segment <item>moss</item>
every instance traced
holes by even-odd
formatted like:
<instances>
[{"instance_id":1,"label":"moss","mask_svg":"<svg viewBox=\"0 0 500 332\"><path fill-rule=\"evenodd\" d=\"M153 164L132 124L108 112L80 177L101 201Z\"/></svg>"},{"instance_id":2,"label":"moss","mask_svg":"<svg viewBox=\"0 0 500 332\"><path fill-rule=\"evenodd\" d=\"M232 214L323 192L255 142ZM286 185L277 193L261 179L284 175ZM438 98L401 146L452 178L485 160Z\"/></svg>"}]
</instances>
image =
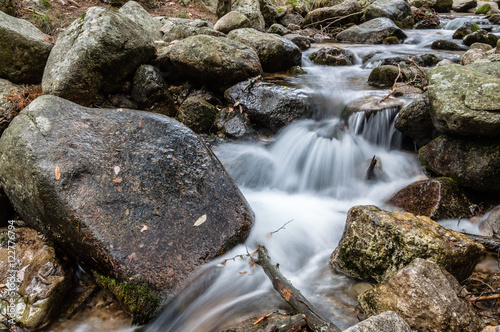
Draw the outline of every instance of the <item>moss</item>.
<instances>
[{"instance_id":1,"label":"moss","mask_svg":"<svg viewBox=\"0 0 500 332\"><path fill-rule=\"evenodd\" d=\"M383 40L383 44L386 45L400 44L399 43L399 39L395 36L390 36L388 37Z\"/></svg>"},{"instance_id":2,"label":"moss","mask_svg":"<svg viewBox=\"0 0 500 332\"><path fill-rule=\"evenodd\" d=\"M475 13L476 14L482 15L488 13L491 9L491 5L487 3L485 3L476 10Z\"/></svg>"},{"instance_id":3,"label":"moss","mask_svg":"<svg viewBox=\"0 0 500 332\"><path fill-rule=\"evenodd\" d=\"M473 23L471 26L471 31L474 32L481 30L481 29L477 24Z\"/></svg>"},{"instance_id":4,"label":"moss","mask_svg":"<svg viewBox=\"0 0 500 332\"><path fill-rule=\"evenodd\" d=\"M102 288L109 290L124 308L124 309L132 314L134 318L134 323L143 324L155 316L160 308L163 300L161 293L151 288L148 284L139 282L131 282L119 281L109 276L103 275L95 271L91 271L97 284Z\"/></svg>"}]
</instances>

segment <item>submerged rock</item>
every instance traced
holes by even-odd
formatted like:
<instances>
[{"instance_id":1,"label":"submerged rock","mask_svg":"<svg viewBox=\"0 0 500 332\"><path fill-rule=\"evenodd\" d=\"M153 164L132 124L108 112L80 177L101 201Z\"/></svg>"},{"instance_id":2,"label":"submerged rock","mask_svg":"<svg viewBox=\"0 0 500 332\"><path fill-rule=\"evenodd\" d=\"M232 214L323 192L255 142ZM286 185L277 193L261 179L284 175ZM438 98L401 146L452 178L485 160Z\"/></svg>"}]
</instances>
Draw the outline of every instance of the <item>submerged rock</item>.
<instances>
[{"instance_id":1,"label":"submerged rock","mask_svg":"<svg viewBox=\"0 0 500 332\"><path fill-rule=\"evenodd\" d=\"M416 258L424 258L435 262L442 266L461 281L467 278L472 272L479 259L484 252L484 247L480 244L470 240L463 234L444 228L434 221L427 217L419 216L404 212L390 212L382 210L374 206L355 206L349 210L343 235L338 246L332 254L330 261L332 267L352 276L372 282L380 282L402 267L407 265Z\"/></svg>"},{"instance_id":2,"label":"submerged rock","mask_svg":"<svg viewBox=\"0 0 500 332\"><path fill-rule=\"evenodd\" d=\"M15 118L0 140L0 182L17 211L27 223L37 227L85 269L92 272L98 283L112 292L124 308L133 314L136 322L144 322L154 316L165 298L176 294L188 277L196 268L222 254L245 239L253 222L253 213L238 189L220 163L191 130L174 120L159 114L123 109L97 109L85 108L54 96L41 96L34 101Z\"/></svg>"},{"instance_id":3,"label":"submerged rock","mask_svg":"<svg viewBox=\"0 0 500 332\"><path fill-rule=\"evenodd\" d=\"M385 332L410 332L412 331L410 327L399 315L392 311L387 311L379 314L375 316L370 317L351 327L343 332L366 332L370 331Z\"/></svg>"},{"instance_id":4,"label":"submerged rock","mask_svg":"<svg viewBox=\"0 0 500 332\"><path fill-rule=\"evenodd\" d=\"M475 309L468 300L460 297L465 295L466 291L448 272L434 262L418 258L407 266L400 269L389 279L377 285L372 289L361 294L358 298L360 305L366 315L376 315L389 310L393 311L408 323L413 330L437 331L441 332L452 331L462 331L477 332L481 331L481 323Z\"/></svg>"},{"instance_id":5,"label":"submerged rock","mask_svg":"<svg viewBox=\"0 0 500 332\"><path fill-rule=\"evenodd\" d=\"M309 55L309 59L314 63L319 65L340 66L350 66L354 64L354 53L346 49L342 49L334 47L325 47Z\"/></svg>"},{"instance_id":6,"label":"submerged rock","mask_svg":"<svg viewBox=\"0 0 500 332\"><path fill-rule=\"evenodd\" d=\"M72 285L72 274L61 263L56 256L54 248L48 245L43 235L33 229L25 227L20 228L11 226L12 230L6 228L0 229L0 279L4 285L8 282L12 284L14 291L8 293L6 288L3 289L0 301L0 310L3 314L9 309L9 302L16 307L15 314L10 317L19 325L28 329L41 329L48 325L63 303L66 295ZM11 259L11 252L15 252L16 259L14 265ZM15 271L12 279L12 271Z\"/></svg>"},{"instance_id":7,"label":"submerged rock","mask_svg":"<svg viewBox=\"0 0 500 332\"><path fill-rule=\"evenodd\" d=\"M354 26L337 34L337 39L342 42L348 42L368 44L382 44L387 37L395 36L400 40L406 39L407 35L388 18L377 18L356 26Z\"/></svg>"},{"instance_id":8,"label":"submerged rock","mask_svg":"<svg viewBox=\"0 0 500 332\"><path fill-rule=\"evenodd\" d=\"M418 181L411 184L400 190L390 197L385 203L393 205L415 215L426 216L436 221L447 219L453 219L470 218L472 214L470 207L472 203L468 198L464 191L451 178L438 178L426 180Z\"/></svg>"}]
</instances>

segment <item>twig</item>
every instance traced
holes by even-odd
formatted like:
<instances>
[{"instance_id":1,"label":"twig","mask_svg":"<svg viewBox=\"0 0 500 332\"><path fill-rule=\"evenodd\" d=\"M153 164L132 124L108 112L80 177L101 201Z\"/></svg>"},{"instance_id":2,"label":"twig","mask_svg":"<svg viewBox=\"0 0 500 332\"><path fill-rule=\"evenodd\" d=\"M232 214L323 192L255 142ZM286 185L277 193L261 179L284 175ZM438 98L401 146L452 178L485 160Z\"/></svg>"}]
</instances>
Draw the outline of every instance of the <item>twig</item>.
<instances>
[{"instance_id":1,"label":"twig","mask_svg":"<svg viewBox=\"0 0 500 332\"><path fill-rule=\"evenodd\" d=\"M474 278L470 278L468 279L474 281L479 282L486 286L492 290L492 292L496 292L496 290L490 285L479 279Z\"/></svg>"},{"instance_id":2,"label":"twig","mask_svg":"<svg viewBox=\"0 0 500 332\"><path fill-rule=\"evenodd\" d=\"M294 219L290 220L284 224L279 228L275 231L270 232L269 234L271 235L278 232L282 229L285 229L285 226L291 222L294 221L292 220Z\"/></svg>"},{"instance_id":3,"label":"twig","mask_svg":"<svg viewBox=\"0 0 500 332\"><path fill-rule=\"evenodd\" d=\"M494 300L500 299L500 293L496 293L494 294L486 295L475 297L468 298L468 301L471 302L483 301Z\"/></svg>"},{"instance_id":4,"label":"twig","mask_svg":"<svg viewBox=\"0 0 500 332\"><path fill-rule=\"evenodd\" d=\"M396 84L402 73L401 68L399 64L399 63L397 64L398 68L398 74L393 84L392 89L388 95L387 95L379 101L377 102L380 103L381 103L390 97L395 91L397 86L396 85Z\"/></svg>"}]
</instances>

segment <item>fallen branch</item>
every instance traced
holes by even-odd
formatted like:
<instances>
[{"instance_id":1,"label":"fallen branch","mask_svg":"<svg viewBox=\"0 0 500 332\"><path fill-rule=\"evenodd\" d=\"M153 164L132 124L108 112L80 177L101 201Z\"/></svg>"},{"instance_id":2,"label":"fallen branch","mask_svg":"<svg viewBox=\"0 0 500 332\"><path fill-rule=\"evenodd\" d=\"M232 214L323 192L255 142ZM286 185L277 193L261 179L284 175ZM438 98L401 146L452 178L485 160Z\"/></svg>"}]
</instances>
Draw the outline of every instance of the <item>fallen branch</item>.
<instances>
[{"instance_id":1,"label":"fallen branch","mask_svg":"<svg viewBox=\"0 0 500 332\"><path fill-rule=\"evenodd\" d=\"M461 233L465 235L466 235L469 239L480 243L485 247L487 252L494 253L496 254L500 252L500 239L495 238L486 236L472 234L466 233Z\"/></svg>"},{"instance_id":2,"label":"fallen branch","mask_svg":"<svg viewBox=\"0 0 500 332\"><path fill-rule=\"evenodd\" d=\"M401 68L399 64L397 64L398 68L398 74L394 81L392 88L388 95L387 95L378 102L378 103L382 103L383 102L388 98L396 91L397 85L396 85L398 80L401 76L402 73Z\"/></svg>"},{"instance_id":3,"label":"fallen branch","mask_svg":"<svg viewBox=\"0 0 500 332\"><path fill-rule=\"evenodd\" d=\"M328 26L329 26L342 20L349 17L357 15L362 14L362 11L361 11L359 12L358 12L346 15L339 18L336 18L335 19L335 20L329 23ZM329 18L319 21L312 22L308 24L303 26L303 30L304 29L308 27L316 25L320 25L321 23L325 23L333 19L335 18L333 18Z\"/></svg>"},{"instance_id":4,"label":"fallen branch","mask_svg":"<svg viewBox=\"0 0 500 332\"><path fill-rule=\"evenodd\" d=\"M471 302L483 301L494 300L500 299L500 293L494 293L496 294L485 295L476 297L472 297L468 298L468 301Z\"/></svg>"},{"instance_id":5,"label":"fallen branch","mask_svg":"<svg viewBox=\"0 0 500 332\"><path fill-rule=\"evenodd\" d=\"M262 268L268 277L272 282L274 288L281 296L296 312L305 316L307 324L313 331L322 332L340 332L341 330L333 323L316 312L311 304L280 272L277 265L272 265L266 248L262 246L258 246L258 259L254 262L262 267Z\"/></svg>"}]
</instances>

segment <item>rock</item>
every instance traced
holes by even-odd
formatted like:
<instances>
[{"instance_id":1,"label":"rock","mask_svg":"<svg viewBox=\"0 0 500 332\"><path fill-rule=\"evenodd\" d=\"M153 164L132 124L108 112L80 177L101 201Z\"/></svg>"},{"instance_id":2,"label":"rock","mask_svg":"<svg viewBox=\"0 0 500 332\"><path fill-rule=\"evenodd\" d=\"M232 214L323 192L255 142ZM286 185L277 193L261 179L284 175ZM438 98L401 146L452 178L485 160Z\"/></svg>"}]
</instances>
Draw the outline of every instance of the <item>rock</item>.
<instances>
[{"instance_id":1,"label":"rock","mask_svg":"<svg viewBox=\"0 0 500 332\"><path fill-rule=\"evenodd\" d=\"M395 128L409 137L420 147L426 144L433 139L437 137L439 133L435 128L433 124L430 112L430 108L428 95L427 91L405 107L400 111L395 123Z\"/></svg>"},{"instance_id":2,"label":"rock","mask_svg":"<svg viewBox=\"0 0 500 332\"><path fill-rule=\"evenodd\" d=\"M225 15L218 20L215 25L214 28L215 31L219 31L226 34L233 30L243 28L247 28L251 27L251 23L246 16L241 13L237 11L231 11Z\"/></svg>"},{"instance_id":3,"label":"rock","mask_svg":"<svg viewBox=\"0 0 500 332\"><path fill-rule=\"evenodd\" d=\"M418 181L411 184L398 191L387 200L386 204L392 205L412 214L422 216L426 216L436 221L447 219L469 219L472 213L470 209L472 203L468 198L464 191L451 178L437 178L426 180Z\"/></svg>"},{"instance_id":4,"label":"rock","mask_svg":"<svg viewBox=\"0 0 500 332\"><path fill-rule=\"evenodd\" d=\"M260 0L235 0L232 4L232 10L238 11L243 14L248 18L251 23L251 28L255 29L259 31L265 31L265 20L260 9Z\"/></svg>"},{"instance_id":5,"label":"rock","mask_svg":"<svg viewBox=\"0 0 500 332\"><path fill-rule=\"evenodd\" d=\"M52 48L51 44L45 41L43 33L30 23L24 20L13 17L0 10L0 50L0 77L8 80L14 83L19 83L35 84L40 83L46 63Z\"/></svg>"},{"instance_id":6,"label":"rock","mask_svg":"<svg viewBox=\"0 0 500 332\"><path fill-rule=\"evenodd\" d=\"M346 49L341 49L334 47L326 47L310 54L309 59L314 63L319 65L340 66L352 66L354 63L354 53Z\"/></svg>"},{"instance_id":7,"label":"rock","mask_svg":"<svg viewBox=\"0 0 500 332\"><path fill-rule=\"evenodd\" d=\"M246 238L253 221L253 213L243 197L220 163L191 130L172 119L159 114L123 109L92 109L83 107L54 96L45 95L36 99L15 118L0 140L0 182L17 211L27 223L37 227L85 269L92 272L98 284L110 290L124 308L133 314L136 322L144 322L154 316L163 300L177 293L188 276L198 267L225 252Z\"/></svg>"},{"instance_id":8,"label":"rock","mask_svg":"<svg viewBox=\"0 0 500 332\"><path fill-rule=\"evenodd\" d=\"M282 37L291 41L296 45L300 48L299 49L303 51L309 49L311 46L311 42L309 38L298 34L287 34Z\"/></svg>"},{"instance_id":9,"label":"rock","mask_svg":"<svg viewBox=\"0 0 500 332\"><path fill-rule=\"evenodd\" d=\"M209 133L214 131L215 127L214 123L217 115L217 110L213 105L199 97L193 96L189 96L181 105L179 111L178 120L185 125L197 133Z\"/></svg>"},{"instance_id":10,"label":"rock","mask_svg":"<svg viewBox=\"0 0 500 332\"><path fill-rule=\"evenodd\" d=\"M468 65L480 59L484 58L487 54L483 50L479 49L469 49L469 50L465 52L462 56L460 63L463 65Z\"/></svg>"},{"instance_id":11,"label":"rock","mask_svg":"<svg viewBox=\"0 0 500 332\"><path fill-rule=\"evenodd\" d=\"M449 65L430 69L427 76L429 83L428 88L432 119L435 127L441 132L461 135L486 136L495 136L500 134L500 113L496 110L500 110L500 77L486 74L472 66Z\"/></svg>"},{"instance_id":12,"label":"rock","mask_svg":"<svg viewBox=\"0 0 500 332\"><path fill-rule=\"evenodd\" d=\"M140 109L145 109L170 116L176 116L176 110L172 96L168 90L168 85L163 78L159 69L150 65L141 65L136 72L134 76L133 86L131 94L133 98L137 103Z\"/></svg>"},{"instance_id":13,"label":"rock","mask_svg":"<svg viewBox=\"0 0 500 332\"><path fill-rule=\"evenodd\" d=\"M396 116L397 112L404 104L404 103L401 99L390 97L380 103L380 97L372 96L365 96L347 103L341 114L341 118L348 121L351 115L364 113L362 119L364 123L370 119L372 115L382 112L387 113L386 116L390 118L394 118Z\"/></svg>"},{"instance_id":14,"label":"rock","mask_svg":"<svg viewBox=\"0 0 500 332\"><path fill-rule=\"evenodd\" d=\"M331 7L342 3L344 1L342 0L313 0L312 6L311 6L313 10L319 8L327 7Z\"/></svg>"},{"instance_id":15,"label":"rock","mask_svg":"<svg viewBox=\"0 0 500 332\"><path fill-rule=\"evenodd\" d=\"M346 332L366 332L370 331L385 332L410 332L412 331L408 324L398 315L392 311L387 311L374 316L370 317L351 327L343 331Z\"/></svg>"},{"instance_id":16,"label":"rock","mask_svg":"<svg viewBox=\"0 0 500 332\"><path fill-rule=\"evenodd\" d=\"M9 124L12 120L17 114L17 108L12 99L7 96L11 95L21 93L22 89L21 86L16 85L4 79L0 79L0 137Z\"/></svg>"},{"instance_id":17,"label":"rock","mask_svg":"<svg viewBox=\"0 0 500 332\"><path fill-rule=\"evenodd\" d=\"M481 43L472 43L474 44L470 45L470 49L479 49L483 51L483 52L487 52L493 49L493 47L487 44Z\"/></svg>"},{"instance_id":18,"label":"rock","mask_svg":"<svg viewBox=\"0 0 500 332\"><path fill-rule=\"evenodd\" d=\"M456 181L459 185L473 189L482 192L500 192L500 145L498 139L468 138L453 138L443 134L426 145L419 150L419 159L424 166L431 171L442 176L449 177Z\"/></svg>"},{"instance_id":19,"label":"rock","mask_svg":"<svg viewBox=\"0 0 500 332\"><path fill-rule=\"evenodd\" d=\"M377 0L365 8L365 20L368 21L375 18L384 17L394 20L401 21L410 17L411 19L411 8L406 0Z\"/></svg>"},{"instance_id":20,"label":"rock","mask_svg":"<svg viewBox=\"0 0 500 332\"><path fill-rule=\"evenodd\" d=\"M272 24L268 30L268 33L276 34L282 36L291 33L291 30L290 30L282 25L277 23L273 24Z\"/></svg>"},{"instance_id":21,"label":"rock","mask_svg":"<svg viewBox=\"0 0 500 332\"><path fill-rule=\"evenodd\" d=\"M493 24L499 24L500 22L500 14L493 14L488 17L488 20Z\"/></svg>"},{"instance_id":22,"label":"rock","mask_svg":"<svg viewBox=\"0 0 500 332\"><path fill-rule=\"evenodd\" d=\"M491 237L497 237L500 233L500 206L496 206L496 207L489 211L486 215L483 221L479 224L479 229L483 235Z\"/></svg>"},{"instance_id":23,"label":"rock","mask_svg":"<svg viewBox=\"0 0 500 332\"><path fill-rule=\"evenodd\" d=\"M475 12L475 14L480 15L486 14L492 10L492 6L488 3L483 3Z\"/></svg>"},{"instance_id":24,"label":"rock","mask_svg":"<svg viewBox=\"0 0 500 332\"><path fill-rule=\"evenodd\" d=\"M474 43L482 43L487 44L493 47L496 47L499 37L495 35L484 30L479 30L477 31L467 35L463 38L463 41L464 45L470 46Z\"/></svg>"},{"instance_id":25,"label":"rock","mask_svg":"<svg viewBox=\"0 0 500 332\"><path fill-rule=\"evenodd\" d=\"M150 33L151 38L155 40L161 39L162 35L160 31L161 27L161 23L155 19L138 3L130 0L118 10L119 13L127 17L139 25L145 30Z\"/></svg>"},{"instance_id":26,"label":"rock","mask_svg":"<svg viewBox=\"0 0 500 332\"><path fill-rule=\"evenodd\" d=\"M303 23L304 19L301 15L293 13L286 13L285 15L280 18L279 19L279 24L280 22L283 26L287 27L291 24L299 26Z\"/></svg>"},{"instance_id":27,"label":"rock","mask_svg":"<svg viewBox=\"0 0 500 332\"><path fill-rule=\"evenodd\" d=\"M0 11L11 16L15 16L15 6L13 1L11 0L0 0Z\"/></svg>"},{"instance_id":28,"label":"rock","mask_svg":"<svg viewBox=\"0 0 500 332\"><path fill-rule=\"evenodd\" d=\"M440 13L445 13L449 12L452 8L453 4L453 0L410 0L409 3L411 6L416 7L418 8L423 7L431 8Z\"/></svg>"},{"instance_id":29,"label":"rock","mask_svg":"<svg viewBox=\"0 0 500 332\"><path fill-rule=\"evenodd\" d=\"M168 23L171 25L180 25L190 27L201 28L205 27L213 29L214 25L209 21L204 19L193 19L183 18L171 17L165 18L165 17L160 20L162 26L163 26Z\"/></svg>"},{"instance_id":30,"label":"rock","mask_svg":"<svg viewBox=\"0 0 500 332\"><path fill-rule=\"evenodd\" d=\"M228 38L245 44L253 48L258 54L262 67L265 72L275 72L284 71L293 66L300 66L302 54L299 48L292 42L287 39L277 36L263 33L251 28L246 28L242 29L232 30L227 36Z\"/></svg>"},{"instance_id":31,"label":"rock","mask_svg":"<svg viewBox=\"0 0 500 332\"><path fill-rule=\"evenodd\" d=\"M260 11L264 19L266 26L270 26L275 23L277 18L279 17L279 13L277 8L274 6L272 1L270 0L259 0L259 3Z\"/></svg>"},{"instance_id":32,"label":"rock","mask_svg":"<svg viewBox=\"0 0 500 332\"><path fill-rule=\"evenodd\" d=\"M241 82L228 89L225 93L225 98L231 103L239 102L243 109L243 112L247 113L251 122L263 127L271 129L274 132L296 120L303 118L311 114L313 106L311 98L299 89L291 87L265 82L258 82L250 87L248 82Z\"/></svg>"},{"instance_id":33,"label":"rock","mask_svg":"<svg viewBox=\"0 0 500 332\"><path fill-rule=\"evenodd\" d=\"M0 303L2 314L10 307L4 300L8 300L16 308L14 314L10 317L19 325L27 329L41 329L48 325L63 303L66 295L72 285L72 276L69 270L64 267L56 256L54 248L46 244L45 237L33 229L25 227L17 227L10 224L10 229L6 228L0 229L0 277L4 284L11 280L12 270L20 282L13 282L13 292L5 292ZM11 256L14 249L17 265L13 264L11 269Z\"/></svg>"},{"instance_id":34,"label":"rock","mask_svg":"<svg viewBox=\"0 0 500 332\"><path fill-rule=\"evenodd\" d=\"M396 36L399 40L403 40L407 38L407 35L400 29L388 18L377 18L361 24L347 29L339 33L336 38L340 41L344 42L348 42L368 44L379 44L383 43L384 39L391 36Z\"/></svg>"},{"instance_id":35,"label":"rock","mask_svg":"<svg viewBox=\"0 0 500 332\"><path fill-rule=\"evenodd\" d=\"M249 121L245 117L242 113L235 111L231 111L226 108L221 111L217 117L216 122L218 129L222 131L226 135L231 137L240 138L247 136L251 133L251 129Z\"/></svg>"},{"instance_id":36,"label":"rock","mask_svg":"<svg viewBox=\"0 0 500 332\"><path fill-rule=\"evenodd\" d=\"M481 30L481 29L476 23L472 22L466 22L460 27L456 30L455 31L452 37L454 39L462 39L466 36L474 32Z\"/></svg>"},{"instance_id":37,"label":"rock","mask_svg":"<svg viewBox=\"0 0 500 332\"><path fill-rule=\"evenodd\" d=\"M478 7L477 6L477 1L475 0L453 0L453 2L452 9L457 12L468 12L470 9Z\"/></svg>"},{"instance_id":38,"label":"rock","mask_svg":"<svg viewBox=\"0 0 500 332\"><path fill-rule=\"evenodd\" d=\"M357 22L357 15L350 15L361 11L361 5L355 0L347 0L331 7L320 8L309 12L304 19L301 27L308 27L310 26L319 30L327 25L334 27ZM333 21L337 21L334 24Z\"/></svg>"},{"instance_id":39,"label":"rock","mask_svg":"<svg viewBox=\"0 0 500 332\"><path fill-rule=\"evenodd\" d=\"M177 24L169 21L163 25L160 32L163 32L163 40L166 42L171 42L177 40L181 40L192 36L201 35L205 35L217 37L225 37L225 34L208 27L197 27L181 24Z\"/></svg>"},{"instance_id":40,"label":"rock","mask_svg":"<svg viewBox=\"0 0 500 332\"><path fill-rule=\"evenodd\" d=\"M417 77L419 73L412 74L414 73L411 67L400 66L399 68L393 65L383 65L374 68L370 73L368 79L368 83L373 86L381 88L389 88L393 86L397 77L399 82L405 81L411 78Z\"/></svg>"},{"instance_id":41,"label":"rock","mask_svg":"<svg viewBox=\"0 0 500 332\"><path fill-rule=\"evenodd\" d=\"M414 29L437 29L441 27L441 23L440 18L434 10L434 9L427 7L419 7L421 8L412 7L412 15L414 19L415 23Z\"/></svg>"},{"instance_id":42,"label":"rock","mask_svg":"<svg viewBox=\"0 0 500 332\"><path fill-rule=\"evenodd\" d=\"M440 50L444 50L459 51L467 49L449 40L436 40L431 44L431 48L433 49Z\"/></svg>"},{"instance_id":43,"label":"rock","mask_svg":"<svg viewBox=\"0 0 500 332\"><path fill-rule=\"evenodd\" d=\"M239 42L225 38L221 38L203 35L199 35L184 39L160 50L156 60L167 72L177 72L180 77L197 81L206 82L210 82L218 86L230 85L261 74L262 69L258 55L253 49Z\"/></svg>"},{"instance_id":44,"label":"rock","mask_svg":"<svg viewBox=\"0 0 500 332\"><path fill-rule=\"evenodd\" d=\"M444 59L440 61L436 64L436 67L443 66L445 66L450 65L455 63L449 59Z\"/></svg>"},{"instance_id":45,"label":"rock","mask_svg":"<svg viewBox=\"0 0 500 332\"><path fill-rule=\"evenodd\" d=\"M461 281L469 277L478 261L484 252L484 247L480 244L470 240L463 234L445 228L429 218L404 212L390 212L382 210L374 206L355 206L349 210L346 225L339 245L332 254L330 261L332 267L354 277L373 282L381 282L397 270L407 265L416 258L422 258L431 260L442 266Z\"/></svg>"},{"instance_id":46,"label":"rock","mask_svg":"<svg viewBox=\"0 0 500 332\"><path fill-rule=\"evenodd\" d=\"M14 215L14 210L10 202L4 192L3 188L0 183L0 227L7 227L8 225L8 221L12 219Z\"/></svg>"},{"instance_id":47,"label":"rock","mask_svg":"<svg viewBox=\"0 0 500 332\"><path fill-rule=\"evenodd\" d=\"M372 290L362 293L358 298L361 307L366 315L375 315L388 310L393 311L408 323L412 330L441 331L462 331L479 332L481 328L481 323L473 306L464 298L458 297L465 295L466 291L450 274L441 267L433 262L417 258L407 266L400 269L388 280L375 286Z\"/></svg>"},{"instance_id":48,"label":"rock","mask_svg":"<svg viewBox=\"0 0 500 332\"><path fill-rule=\"evenodd\" d=\"M133 74L140 64L145 63L155 55L156 50L150 34L130 19L113 11L98 7L92 7L87 10L86 14L73 22L64 32L59 35L56 43L50 55L43 75L42 86L44 93L58 96L83 105L90 105L96 96L103 93L111 93L119 90L121 82L125 77Z\"/></svg>"}]
</instances>

